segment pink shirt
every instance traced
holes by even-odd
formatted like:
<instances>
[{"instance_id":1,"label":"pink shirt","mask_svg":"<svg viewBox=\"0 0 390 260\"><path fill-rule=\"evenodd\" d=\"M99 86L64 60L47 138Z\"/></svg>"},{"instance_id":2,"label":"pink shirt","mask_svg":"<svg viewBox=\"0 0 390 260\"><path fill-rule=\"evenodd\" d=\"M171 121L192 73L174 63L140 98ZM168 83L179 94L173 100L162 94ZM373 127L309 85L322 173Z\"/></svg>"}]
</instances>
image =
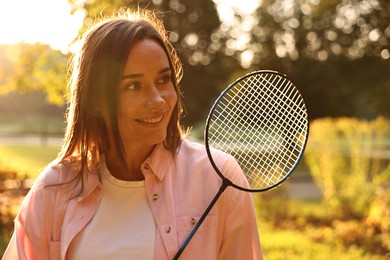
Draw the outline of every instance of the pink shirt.
<instances>
[{"instance_id":1,"label":"pink shirt","mask_svg":"<svg viewBox=\"0 0 390 260\"><path fill-rule=\"evenodd\" d=\"M48 187L47 185L68 182L75 176L76 168L74 164L54 163L43 171L26 197L15 220L15 230L3 259L65 259L70 243L94 216L104 191L97 172L84 174L84 192L79 196L71 200L78 190L75 183ZM145 189L157 226L155 241L154 259L172 259L204 211L220 188L222 181L210 164L203 145L183 140L179 152L174 156L161 145L157 146L150 157L142 165L142 170L145 177ZM180 259L262 259L259 237L251 194L228 186L221 196L182 254ZM232 181L244 185L246 178L240 172L239 165L230 157L223 154L226 158L220 168L229 167L237 167L237 174L228 178ZM117 224L113 218L113 225Z\"/></svg>"}]
</instances>

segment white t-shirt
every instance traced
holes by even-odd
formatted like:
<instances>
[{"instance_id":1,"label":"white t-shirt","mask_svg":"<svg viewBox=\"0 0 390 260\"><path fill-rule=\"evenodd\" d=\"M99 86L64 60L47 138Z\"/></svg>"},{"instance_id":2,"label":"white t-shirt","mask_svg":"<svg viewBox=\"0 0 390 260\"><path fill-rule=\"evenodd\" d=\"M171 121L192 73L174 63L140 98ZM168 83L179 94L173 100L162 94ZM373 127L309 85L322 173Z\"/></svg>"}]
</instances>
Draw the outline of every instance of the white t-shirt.
<instances>
[{"instance_id":1,"label":"white t-shirt","mask_svg":"<svg viewBox=\"0 0 390 260\"><path fill-rule=\"evenodd\" d=\"M68 259L76 259L85 260L92 259L96 260L100 259L104 260L123 259L153 259L156 226L151 209L146 197L144 181L129 182L117 179L110 174L104 162L102 161L101 166L102 181L104 193L97 211L95 215L88 225L78 234L72 242L67 253Z\"/></svg>"}]
</instances>

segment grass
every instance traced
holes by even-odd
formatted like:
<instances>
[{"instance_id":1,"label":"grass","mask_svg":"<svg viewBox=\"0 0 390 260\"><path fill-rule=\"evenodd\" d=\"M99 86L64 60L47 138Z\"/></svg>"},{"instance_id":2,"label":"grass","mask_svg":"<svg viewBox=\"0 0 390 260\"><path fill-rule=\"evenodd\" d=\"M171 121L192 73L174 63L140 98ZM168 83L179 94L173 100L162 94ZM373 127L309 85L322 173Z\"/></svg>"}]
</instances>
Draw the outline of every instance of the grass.
<instances>
[{"instance_id":1,"label":"grass","mask_svg":"<svg viewBox=\"0 0 390 260\"><path fill-rule=\"evenodd\" d=\"M309 260L314 259L318 260L325 259L352 260L360 259L381 260L387 259L383 256L370 254L364 251L364 249L352 246L353 247L346 247L332 241L322 241L318 242L311 238L310 229L297 230L293 229L280 229L272 227L264 223L260 223L259 225L263 254L265 259L279 260L290 259ZM327 230L331 233L332 233L332 230Z\"/></svg>"},{"instance_id":2,"label":"grass","mask_svg":"<svg viewBox=\"0 0 390 260\"><path fill-rule=\"evenodd\" d=\"M35 178L39 173L48 163L54 159L59 151L59 147L51 144L44 146L14 145L8 145L0 142L0 171L15 171L21 176L27 176L30 178ZM1 138L24 136L39 136L47 138L53 136L62 136L65 126L64 119L60 113L56 115L23 114L17 115L0 115L0 136L4 136Z\"/></svg>"},{"instance_id":3,"label":"grass","mask_svg":"<svg viewBox=\"0 0 390 260\"><path fill-rule=\"evenodd\" d=\"M20 146L0 144L0 173L15 172L22 178L26 177L29 178L34 179L38 176L40 172L48 163L54 159L59 151L59 146ZM12 229L12 221L18 210L22 201L22 197L18 196L17 197L9 196L0 193L0 255L2 255L5 250L9 240Z\"/></svg>"},{"instance_id":4,"label":"grass","mask_svg":"<svg viewBox=\"0 0 390 260\"><path fill-rule=\"evenodd\" d=\"M357 243L347 243L344 235L334 227L334 222L340 222L330 215L324 208L320 201L292 200L287 198L279 199L270 199L266 193L265 200L260 202L255 195L255 202L257 213L258 225L264 258L270 260L282 260L286 259L297 260L309 260L314 259L319 260L326 259L349 260L382 260L389 259L379 253L371 252L369 248L362 246ZM363 225L355 221L351 221L355 224L353 229L360 229ZM363 229L360 236L370 237ZM344 223L352 223L349 220Z\"/></svg>"},{"instance_id":5,"label":"grass","mask_svg":"<svg viewBox=\"0 0 390 260\"><path fill-rule=\"evenodd\" d=\"M10 146L0 145L0 170L10 170L15 171L21 176L27 176L33 179L37 177L42 169L51 161L54 159L59 151L59 147L55 146Z\"/></svg>"}]
</instances>

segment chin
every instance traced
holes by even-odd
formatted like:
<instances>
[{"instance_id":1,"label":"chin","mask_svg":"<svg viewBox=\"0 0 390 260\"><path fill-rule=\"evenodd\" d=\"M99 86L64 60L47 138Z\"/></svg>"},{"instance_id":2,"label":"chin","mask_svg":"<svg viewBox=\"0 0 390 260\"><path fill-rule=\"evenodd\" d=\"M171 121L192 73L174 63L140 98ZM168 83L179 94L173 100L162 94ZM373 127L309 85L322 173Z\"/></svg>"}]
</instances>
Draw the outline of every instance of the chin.
<instances>
[{"instance_id":1,"label":"chin","mask_svg":"<svg viewBox=\"0 0 390 260\"><path fill-rule=\"evenodd\" d=\"M157 136L157 135L152 137L151 139L150 137L150 144L154 145L159 144L165 141L166 139L166 134L161 135Z\"/></svg>"}]
</instances>

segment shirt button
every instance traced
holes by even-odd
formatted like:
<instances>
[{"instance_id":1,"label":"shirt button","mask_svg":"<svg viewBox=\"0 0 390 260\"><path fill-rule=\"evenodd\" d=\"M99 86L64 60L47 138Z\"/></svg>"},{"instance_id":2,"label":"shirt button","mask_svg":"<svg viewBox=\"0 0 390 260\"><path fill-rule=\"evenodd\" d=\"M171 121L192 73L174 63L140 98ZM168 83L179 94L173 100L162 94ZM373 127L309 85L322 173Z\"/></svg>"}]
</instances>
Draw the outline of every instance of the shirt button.
<instances>
[{"instance_id":1,"label":"shirt button","mask_svg":"<svg viewBox=\"0 0 390 260\"><path fill-rule=\"evenodd\" d=\"M169 226L165 228L165 233L170 233L172 229L171 228L170 226Z\"/></svg>"},{"instance_id":2,"label":"shirt button","mask_svg":"<svg viewBox=\"0 0 390 260\"><path fill-rule=\"evenodd\" d=\"M156 194L153 194L153 199L155 202L158 198L158 194L154 193Z\"/></svg>"},{"instance_id":3,"label":"shirt button","mask_svg":"<svg viewBox=\"0 0 390 260\"><path fill-rule=\"evenodd\" d=\"M195 226L197 222L195 218L191 218L191 223L194 227Z\"/></svg>"}]
</instances>

